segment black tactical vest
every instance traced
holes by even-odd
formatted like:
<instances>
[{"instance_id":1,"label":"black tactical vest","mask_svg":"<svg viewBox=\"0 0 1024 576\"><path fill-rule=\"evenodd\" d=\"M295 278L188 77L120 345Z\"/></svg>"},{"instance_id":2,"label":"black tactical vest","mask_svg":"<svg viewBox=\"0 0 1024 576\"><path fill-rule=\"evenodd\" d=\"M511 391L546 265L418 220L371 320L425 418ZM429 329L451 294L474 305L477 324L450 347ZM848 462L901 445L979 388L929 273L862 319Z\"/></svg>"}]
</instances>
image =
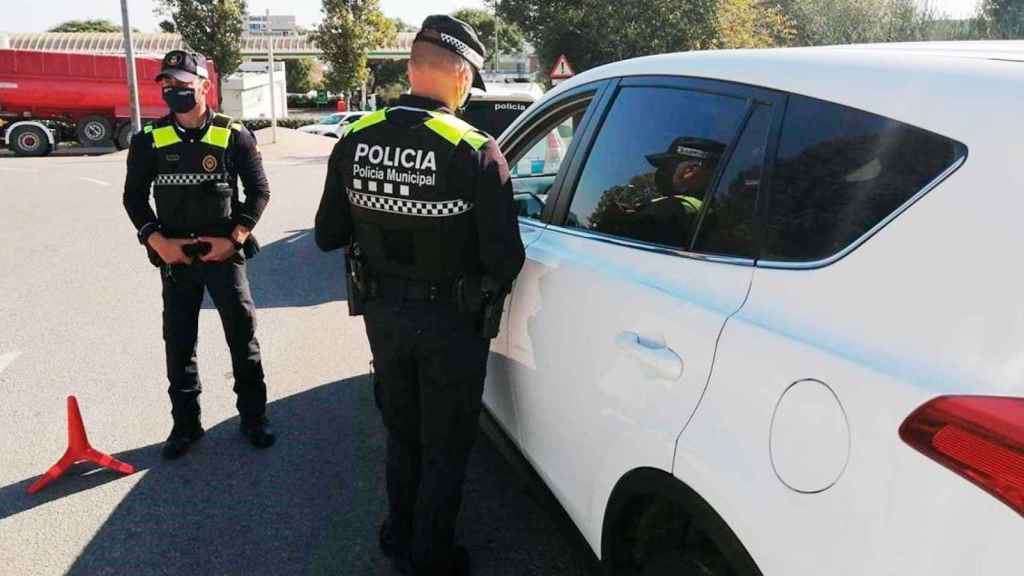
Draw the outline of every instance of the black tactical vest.
<instances>
[{"instance_id":1,"label":"black tactical vest","mask_svg":"<svg viewBox=\"0 0 1024 576\"><path fill-rule=\"evenodd\" d=\"M183 237L195 234L223 235L230 232L236 183L230 178L227 163L227 153L232 130L241 128L229 116L215 114L202 139L194 142L184 142L170 117L166 117L145 128L146 132L151 134L158 158L158 172L154 182L154 194L157 214L164 234L170 237Z\"/></svg>"},{"instance_id":2,"label":"black tactical vest","mask_svg":"<svg viewBox=\"0 0 1024 576\"><path fill-rule=\"evenodd\" d=\"M473 203L463 194L461 198L449 179L457 148L462 143L478 150L489 138L451 114L401 107L377 111L352 124L342 136L348 145L352 165L343 179L351 208L355 239L363 250L369 270L378 275L426 281L448 281L479 272L478 240L473 213ZM401 123L389 121L388 114L404 116Z\"/></svg>"}]
</instances>

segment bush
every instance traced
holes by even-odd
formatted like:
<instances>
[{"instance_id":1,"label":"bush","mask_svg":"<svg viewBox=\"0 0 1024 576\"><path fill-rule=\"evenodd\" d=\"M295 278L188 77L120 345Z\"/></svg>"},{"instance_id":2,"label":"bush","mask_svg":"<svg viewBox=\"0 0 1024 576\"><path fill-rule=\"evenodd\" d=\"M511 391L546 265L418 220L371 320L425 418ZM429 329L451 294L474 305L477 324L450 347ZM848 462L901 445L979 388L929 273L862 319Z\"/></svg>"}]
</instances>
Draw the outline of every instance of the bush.
<instances>
[{"instance_id":1,"label":"bush","mask_svg":"<svg viewBox=\"0 0 1024 576\"><path fill-rule=\"evenodd\" d=\"M288 118L280 118L277 122L278 127L294 129L315 122L317 118L303 117L292 117ZM258 118L256 119L243 119L242 122L250 131L254 132L261 129L271 127L271 120L267 118Z\"/></svg>"}]
</instances>

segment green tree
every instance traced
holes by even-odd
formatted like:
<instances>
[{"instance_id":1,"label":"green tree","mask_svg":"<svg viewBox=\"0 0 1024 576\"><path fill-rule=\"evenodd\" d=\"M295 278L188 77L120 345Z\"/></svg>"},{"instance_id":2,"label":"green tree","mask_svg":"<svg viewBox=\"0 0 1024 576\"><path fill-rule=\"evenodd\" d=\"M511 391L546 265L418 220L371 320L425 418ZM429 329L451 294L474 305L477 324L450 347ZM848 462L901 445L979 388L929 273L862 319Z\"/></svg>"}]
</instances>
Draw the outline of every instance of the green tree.
<instances>
[{"instance_id":1,"label":"green tree","mask_svg":"<svg viewBox=\"0 0 1024 576\"><path fill-rule=\"evenodd\" d=\"M477 33L480 40L486 48L488 56L484 67L493 67L495 59L494 49L495 45L495 20L494 13L483 9L465 8L452 13L453 16L471 25ZM524 35L515 22L505 19L503 15L499 13L500 20L498 27L498 47L501 53L506 55L520 53L524 47Z\"/></svg>"},{"instance_id":2,"label":"green tree","mask_svg":"<svg viewBox=\"0 0 1024 576\"><path fill-rule=\"evenodd\" d=\"M795 43L799 45L825 45L925 40L931 37L939 19L937 13L931 5L914 0L789 0L782 6L795 25Z\"/></svg>"},{"instance_id":3,"label":"green tree","mask_svg":"<svg viewBox=\"0 0 1024 576\"><path fill-rule=\"evenodd\" d=\"M403 60L384 60L370 65L372 81L372 90L377 91L382 87L387 86L398 85L407 88L409 84L407 76L407 61Z\"/></svg>"},{"instance_id":4,"label":"green tree","mask_svg":"<svg viewBox=\"0 0 1024 576\"><path fill-rule=\"evenodd\" d=\"M157 14L170 14L177 29L187 46L214 61L219 74L218 78L219 88L223 83L223 78L235 72L241 64L240 40L245 24L247 6L245 0L159 0ZM221 99L224 91L218 90Z\"/></svg>"},{"instance_id":5,"label":"green tree","mask_svg":"<svg viewBox=\"0 0 1024 576\"><path fill-rule=\"evenodd\" d=\"M100 19L94 19L92 20L73 20L64 22L50 29L49 32L55 32L76 33L89 32L110 33L121 32L122 28L108 20Z\"/></svg>"},{"instance_id":6,"label":"green tree","mask_svg":"<svg viewBox=\"0 0 1024 576\"><path fill-rule=\"evenodd\" d=\"M379 0L323 0L323 19L313 34L313 39L323 52L324 59L330 66L325 79L327 87L336 92L350 92L359 89L368 79L367 55L370 50L392 44L396 41L396 27L393 21L384 16L379 7Z\"/></svg>"},{"instance_id":7,"label":"green tree","mask_svg":"<svg viewBox=\"0 0 1024 576\"><path fill-rule=\"evenodd\" d=\"M650 0L646 2L624 2L620 0L501 0L500 9L503 24L510 20L518 25L528 41L535 46L543 69L549 69L560 54L565 54L577 72L610 62L643 55L709 48L716 46L718 25L716 16L717 0Z\"/></svg>"},{"instance_id":8,"label":"green tree","mask_svg":"<svg viewBox=\"0 0 1024 576\"><path fill-rule=\"evenodd\" d=\"M158 25L161 31L165 33L177 33L177 29L173 21L167 20L162 20Z\"/></svg>"},{"instance_id":9,"label":"green tree","mask_svg":"<svg viewBox=\"0 0 1024 576\"><path fill-rule=\"evenodd\" d=\"M996 39L1017 39L1024 38L1024 0L983 0L980 5L978 19L984 37Z\"/></svg>"},{"instance_id":10,"label":"green tree","mask_svg":"<svg viewBox=\"0 0 1024 576\"><path fill-rule=\"evenodd\" d=\"M400 18L393 18L391 19L395 26L397 32L417 32L419 28L416 26L407 23Z\"/></svg>"},{"instance_id":11,"label":"green tree","mask_svg":"<svg viewBox=\"0 0 1024 576\"><path fill-rule=\"evenodd\" d=\"M286 80L288 91L294 93L307 93L313 88L312 73L314 64L312 58L302 58L300 59L291 59L286 61Z\"/></svg>"},{"instance_id":12,"label":"green tree","mask_svg":"<svg viewBox=\"0 0 1024 576\"><path fill-rule=\"evenodd\" d=\"M763 0L720 0L716 12L717 36L715 45L720 48L763 48L789 45L796 33L793 22L778 4L769 4Z\"/></svg>"}]
</instances>

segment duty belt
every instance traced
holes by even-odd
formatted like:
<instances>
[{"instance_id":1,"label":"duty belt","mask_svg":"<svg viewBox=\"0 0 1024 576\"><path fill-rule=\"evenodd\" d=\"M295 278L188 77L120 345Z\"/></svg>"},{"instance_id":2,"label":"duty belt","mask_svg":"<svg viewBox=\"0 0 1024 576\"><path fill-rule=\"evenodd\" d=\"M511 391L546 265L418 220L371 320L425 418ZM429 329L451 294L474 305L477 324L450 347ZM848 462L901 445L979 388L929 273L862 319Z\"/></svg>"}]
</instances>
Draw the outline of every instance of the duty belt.
<instances>
[{"instance_id":1,"label":"duty belt","mask_svg":"<svg viewBox=\"0 0 1024 576\"><path fill-rule=\"evenodd\" d=\"M394 301L427 302L443 302L450 303L455 301L455 281L439 281L435 282L411 279L393 276L383 276L377 275L370 281L370 295L375 298L379 297Z\"/></svg>"}]
</instances>

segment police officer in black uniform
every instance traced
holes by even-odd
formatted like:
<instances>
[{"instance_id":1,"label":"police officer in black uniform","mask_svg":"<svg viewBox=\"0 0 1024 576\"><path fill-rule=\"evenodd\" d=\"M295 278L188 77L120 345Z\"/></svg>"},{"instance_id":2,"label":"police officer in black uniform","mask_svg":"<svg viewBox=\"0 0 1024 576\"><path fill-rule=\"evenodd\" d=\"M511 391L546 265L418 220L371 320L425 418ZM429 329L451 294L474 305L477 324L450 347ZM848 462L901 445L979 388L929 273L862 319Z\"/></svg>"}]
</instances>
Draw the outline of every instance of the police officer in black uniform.
<instances>
[{"instance_id":1,"label":"police officer in black uniform","mask_svg":"<svg viewBox=\"0 0 1024 576\"><path fill-rule=\"evenodd\" d=\"M378 400L388 432L386 469L390 514L380 531L381 549L406 573L449 576L468 573L468 554L453 541L468 455L476 437L490 338L496 334L504 298L524 261L508 167L494 139L452 115L467 101L472 86L485 88L479 73L485 51L471 26L450 16L429 16L415 39L408 68L412 93L401 97L396 106L370 114L348 127L330 157L325 188L315 223L316 242L325 251L348 246L358 277L349 301L365 296L365 322L374 360Z\"/></svg>"},{"instance_id":2,"label":"police officer in black uniform","mask_svg":"<svg viewBox=\"0 0 1024 576\"><path fill-rule=\"evenodd\" d=\"M256 447L267 448L275 441L265 415L266 391L258 341L255 336L255 309L246 274L246 257L253 255L258 247L250 234L269 200L269 188L255 139L250 132L227 116L210 111L205 103L210 84L204 56L175 50L166 55L157 81L162 84L163 96L172 113L148 125L131 140L123 203L153 264L161 269L163 288L163 329L174 426L161 454L168 459L180 458L203 434L198 397L201 391L196 358L198 319L204 291L208 291L220 315L231 354L242 434ZM237 182L240 177L245 189L245 202L240 201ZM156 213L148 201L152 187Z\"/></svg>"}]
</instances>

